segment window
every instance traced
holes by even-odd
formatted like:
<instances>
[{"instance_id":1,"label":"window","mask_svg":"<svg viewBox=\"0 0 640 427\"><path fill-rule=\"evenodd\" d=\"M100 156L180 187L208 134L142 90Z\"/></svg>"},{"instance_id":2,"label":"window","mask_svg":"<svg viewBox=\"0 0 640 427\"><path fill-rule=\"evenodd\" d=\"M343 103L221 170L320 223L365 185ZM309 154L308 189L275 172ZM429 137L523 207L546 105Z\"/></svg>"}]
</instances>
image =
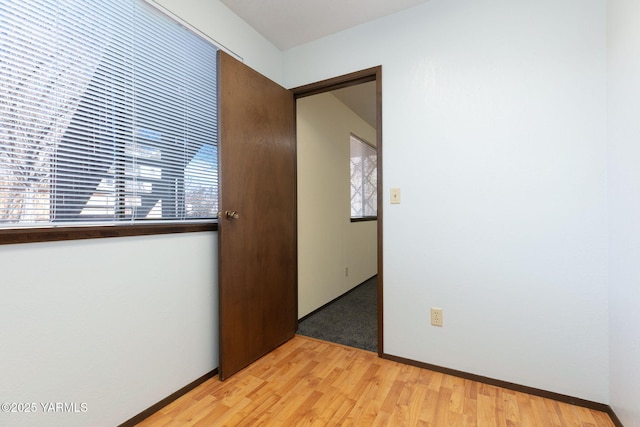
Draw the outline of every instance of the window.
<instances>
[{"instance_id":1,"label":"window","mask_svg":"<svg viewBox=\"0 0 640 427\"><path fill-rule=\"evenodd\" d=\"M376 149L363 140L352 134L350 140L350 161L351 205L351 219L375 219L377 216L377 154Z\"/></svg>"},{"instance_id":2,"label":"window","mask_svg":"<svg viewBox=\"0 0 640 427\"><path fill-rule=\"evenodd\" d=\"M216 47L181 26L141 0L78 1L40 0L0 0L0 228L12 228L164 222L171 223L214 219L217 211Z\"/></svg>"}]
</instances>

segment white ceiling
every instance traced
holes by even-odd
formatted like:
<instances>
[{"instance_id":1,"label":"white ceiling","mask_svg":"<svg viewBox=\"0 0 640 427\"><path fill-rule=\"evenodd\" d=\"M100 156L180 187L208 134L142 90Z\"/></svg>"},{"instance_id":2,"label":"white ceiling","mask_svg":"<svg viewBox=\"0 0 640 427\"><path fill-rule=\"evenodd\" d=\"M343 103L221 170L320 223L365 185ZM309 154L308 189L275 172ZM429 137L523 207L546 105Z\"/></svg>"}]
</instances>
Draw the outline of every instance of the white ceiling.
<instances>
[{"instance_id":1,"label":"white ceiling","mask_svg":"<svg viewBox=\"0 0 640 427\"><path fill-rule=\"evenodd\" d=\"M425 2L429 0L222 0L220 1L282 51L287 49L346 29L399 11Z\"/></svg>"}]
</instances>

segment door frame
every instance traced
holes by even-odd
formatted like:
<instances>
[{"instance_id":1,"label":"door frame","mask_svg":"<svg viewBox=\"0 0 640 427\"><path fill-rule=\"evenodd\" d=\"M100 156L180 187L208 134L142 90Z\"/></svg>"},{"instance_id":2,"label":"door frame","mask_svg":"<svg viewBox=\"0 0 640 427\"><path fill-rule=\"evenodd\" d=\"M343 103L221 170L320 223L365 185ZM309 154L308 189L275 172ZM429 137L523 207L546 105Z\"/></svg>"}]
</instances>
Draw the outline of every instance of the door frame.
<instances>
[{"instance_id":1,"label":"door frame","mask_svg":"<svg viewBox=\"0 0 640 427\"><path fill-rule=\"evenodd\" d=\"M360 84L376 81L376 146L378 167L377 168L377 281L378 327L378 356L382 357L384 353L383 316L383 198L382 147L382 65L343 75L290 89L294 97L294 101L301 98Z\"/></svg>"}]
</instances>

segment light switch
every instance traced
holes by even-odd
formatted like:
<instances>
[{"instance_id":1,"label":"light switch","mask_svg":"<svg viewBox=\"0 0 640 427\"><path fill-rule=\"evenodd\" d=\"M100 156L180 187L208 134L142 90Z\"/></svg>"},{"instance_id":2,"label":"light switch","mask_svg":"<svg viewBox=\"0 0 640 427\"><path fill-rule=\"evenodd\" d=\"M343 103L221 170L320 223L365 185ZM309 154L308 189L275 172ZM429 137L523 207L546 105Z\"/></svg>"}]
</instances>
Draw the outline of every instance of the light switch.
<instances>
[{"instance_id":1,"label":"light switch","mask_svg":"<svg viewBox=\"0 0 640 427\"><path fill-rule=\"evenodd\" d=\"M393 204L400 204L400 188L391 188L390 191L390 203Z\"/></svg>"}]
</instances>

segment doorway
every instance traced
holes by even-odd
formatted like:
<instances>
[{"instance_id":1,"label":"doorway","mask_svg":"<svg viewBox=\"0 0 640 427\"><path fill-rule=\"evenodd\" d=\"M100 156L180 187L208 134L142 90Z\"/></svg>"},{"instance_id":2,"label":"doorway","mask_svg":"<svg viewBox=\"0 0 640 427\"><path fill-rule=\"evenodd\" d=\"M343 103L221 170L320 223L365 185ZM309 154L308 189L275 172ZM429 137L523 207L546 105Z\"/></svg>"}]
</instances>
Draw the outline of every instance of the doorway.
<instances>
[{"instance_id":1,"label":"doorway","mask_svg":"<svg viewBox=\"0 0 640 427\"><path fill-rule=\"evenodd\" d=\"M355 294L366 285L370 289L372 279L377 303L377 352L383 355L382 240L382 194L381 66L293 89L292 91L297 102L298 154L298 260L299 266L298 287L298 318L303 318L344 293ZM376 148L378 165L374 178L377 185L377 218L352 219L350 209L350 168L349 139L353 134Z\"/></svg>"}]
</instances>

